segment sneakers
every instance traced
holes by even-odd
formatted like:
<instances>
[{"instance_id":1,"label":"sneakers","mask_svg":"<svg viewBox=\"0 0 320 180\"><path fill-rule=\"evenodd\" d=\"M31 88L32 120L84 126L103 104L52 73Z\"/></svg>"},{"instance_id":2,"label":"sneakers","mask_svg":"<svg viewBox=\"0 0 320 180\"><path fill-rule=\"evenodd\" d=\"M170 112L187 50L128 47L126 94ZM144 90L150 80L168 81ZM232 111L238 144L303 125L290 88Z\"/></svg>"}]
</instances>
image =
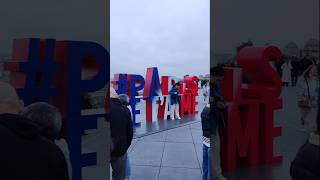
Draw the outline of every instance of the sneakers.
<instances>
[{"instance_id":1,"label":"sneakers","mask_svg":"<svg viewBox=\"0 0 320 180\"><path fill-rule=\"evenodd\" d=\"M171 120L175 120L176 119L171 117L170 118ZM180 119L182 118L180 117L175 118L181 120Z\"/></svg>"}]
</instances>

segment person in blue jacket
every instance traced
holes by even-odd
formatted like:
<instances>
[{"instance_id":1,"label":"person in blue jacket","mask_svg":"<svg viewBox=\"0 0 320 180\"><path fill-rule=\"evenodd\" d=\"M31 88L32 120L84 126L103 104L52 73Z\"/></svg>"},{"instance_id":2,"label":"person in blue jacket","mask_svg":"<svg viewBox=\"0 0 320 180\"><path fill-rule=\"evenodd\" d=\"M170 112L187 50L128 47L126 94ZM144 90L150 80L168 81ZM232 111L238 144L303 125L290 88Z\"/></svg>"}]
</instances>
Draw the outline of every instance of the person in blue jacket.
<instances>
[{"instance_id":1,"label":"person in blue jacket","mask_svg":"<svg viewBox=\"0 0 320 180\"><path fill-rule=\"evenodd\" d=\"M179 81L178 83L175 83L169 92L170 102L170 119L173 120L174 120L176 116L177 119L181 119L179 113L180 94L179 89L180 85Z\"/></svg>"}]
</instances>

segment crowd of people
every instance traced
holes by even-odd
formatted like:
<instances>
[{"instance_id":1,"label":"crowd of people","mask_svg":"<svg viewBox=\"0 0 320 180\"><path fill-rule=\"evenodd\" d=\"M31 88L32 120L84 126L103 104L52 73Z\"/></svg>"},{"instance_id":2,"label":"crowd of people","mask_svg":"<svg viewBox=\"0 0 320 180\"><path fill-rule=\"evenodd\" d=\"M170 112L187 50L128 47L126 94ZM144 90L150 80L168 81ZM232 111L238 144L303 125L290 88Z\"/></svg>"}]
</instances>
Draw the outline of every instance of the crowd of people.
<instances>
[{"instance_id":1,"label":"crowd of people","mask_svg":"<svg viewBox=\"0 0 320 180\"><path fill-rule=\"evenodd\" d=\"M0 158L1 162L6 162L0 164L2 171L0 175L0 179L5 179L18 180L27 178L35 180L70 180L72 177L72 167L70 161L69 152L67 143L63 138L59 138L59 134L62 126L62 118L58 109L44 102L38 102L25 107L12 86L4 82L0 82L0 144L2 148L0 150ZM301 111L301 115L300 122L304 129L310 136L307 142L301 148L291 166L290 173L293 180L306 180L319 179L320 175L315 167L319 167L319 157L311 156L320 152L319 139L319 123L317 119L319 112L319 82L318 67L315 63L311 63L296 79L296 85L298 100L298 106ZM219 87L219 83L224 79L224 68L221 66L217 66L210 69L210 81L205 81L201 83L203 91L203 99L206 104L201 114L203 149L203 162L202 169L203 180L223 180L227 179L223 176L220 162L220 136L224 133L226 124L224 120L223 112L227 107ZM127 152L133 139L133 130L129 96L125 94L118 95L110 85L110 99L109 104L111 116L110 126L111 134L111 158L112 176L113 180L131 180L131 175L130 160ZM170 99L171 119L180 119L179 112L180 95L179 90L180 82L176 82L169 91ZM287 59L281 66L282 71L282 75L289 75L289 70L293 67ZM83 108L90 108L90 102L87 95L83 95ZM288 85L288 77L283 77L284 85Z\"/></svg>"},{"instance_id":2,"label":"crowd of people","mask_svg":"<svg viewBox=\"0 0 320 180\"><path fill-rule=\"evenodd\" d=\"M302 75L307 68L312 65L315 65L319 63L319 59L314 57L308 56L301 58L296 57L292 56L288 56L284 55L280 61L274 64L278 73L282 78L283 86L296 86L298 79L298 77Z\"/></svg>"}]
</instances>

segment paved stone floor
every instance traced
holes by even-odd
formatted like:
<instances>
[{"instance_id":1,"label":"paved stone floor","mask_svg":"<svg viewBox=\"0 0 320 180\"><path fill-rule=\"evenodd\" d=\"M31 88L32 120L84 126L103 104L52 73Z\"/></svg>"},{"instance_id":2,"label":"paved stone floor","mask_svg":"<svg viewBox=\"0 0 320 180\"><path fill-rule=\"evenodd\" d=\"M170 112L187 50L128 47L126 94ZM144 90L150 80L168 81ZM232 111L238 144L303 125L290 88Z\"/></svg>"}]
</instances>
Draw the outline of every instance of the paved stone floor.
<instances>
[{"instance_id":1,"label":"paved stone floor","mask_svg":"<svg viewBox=\"0 0 320 180\"><path fill-rule=\"evenodd\" d=\"M191 124L135 139L129 151L129 155L132 166L132 176L133 180L201 180L202 147L201 136L201 125L199 120ZM275 112L275 126L283 126L283 135L279 138L275 138L275 146L274 153L283 155L283 162L279 164L243 169L237 169L237 171L225 173L228 179L233 180L290 180L289 171L290 164L294 157L298 149L306 140L307 135L299 130L299 111L296 106L295 89L291 87L283 89L282 97L283 99L283 109Z\"/></svg>"},{"instance_id":2,"label":"paved stone floor","mask_svg":"<svg viewBox=\"0 0 320 180\"><path fill-rule=\"evenodd\" d=\"M202 151L201 130L201 124L199 121L192 124L176 128L140 138L134 140L130 149L129 150L129 156L132 168L132 179L135 180L202 180L201 173Z\"/></svg>"},{"instance_id":3,"label":"paved stone floor","mask_svg":"<svg viewBox=\"0 0 320 180\"><path fill-rule=\"evenodd\" d=\"M199 91L199 96L197 96L197 101L198 103L197 108L199 112L198 114L194 115L186 115L180 120L172 120L168 119L164 120L160 120L155 122L150 123L145 121L146 117L145 108L146 110L145 103L140 102L137 106L137 109L141 110L143 112L141 114L137 115L137 121L141 124L134 127L134 138L138 137L143 136L157 132L174 128L176 127L194 122L200 119L200 115L201 111L205 106L206 105L203 99L202 92L201 88Z\"/></svg>"}]
</instances>

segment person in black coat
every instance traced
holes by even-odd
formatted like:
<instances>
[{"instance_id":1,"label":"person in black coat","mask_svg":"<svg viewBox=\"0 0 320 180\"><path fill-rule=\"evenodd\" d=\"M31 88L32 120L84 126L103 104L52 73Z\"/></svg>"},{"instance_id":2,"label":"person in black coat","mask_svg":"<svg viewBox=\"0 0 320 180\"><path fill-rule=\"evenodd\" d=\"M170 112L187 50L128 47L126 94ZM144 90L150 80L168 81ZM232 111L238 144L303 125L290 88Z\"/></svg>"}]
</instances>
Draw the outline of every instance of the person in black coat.
<instances>
[{"instance_id":1,"label":"person in black coat","mask_svg":"<svg viewBox=\"0 0 320 180\"><path fill-rule=\"evenodd\" d=\"M131 114L129 109L125 105L124 106L114 90L111 92L110 105L111 121L110 123L112 144L111 157L111 164L113 171L113 180L124 180L126 175L126 167L127 151L131 144L133 137L133 128L131 120Z\"/></svg>"},{"instance_id":2,"label":"person in black coat","mask_svg":"<svg viewBox=\"0 0 320 180\"><path fill-rule=\"evenodd\" d=\"M40 128L30 120L18 114L20 113L23 107L14 89L8 84L0 82L0 159L0 180L7 180L69 180L67 165L64 155L60 149L50 140L42 135Z\"/></svg>"},{"instance_id":3,"label":"person in black coat","mask_svg":"<svg viewBox=\"0 0 320 180\"><path fill-rule=\"evenodd\" d=\"M317 132L311 133L308 142L305 143L299 150L294 160L291 164L290 170L290 174L292 178L292 180L319 180L320 178L320 173L319 169L320 165L320 133L319 131Z\"/></svg>"},{"instance_id":4,"label":"person in black coat","mask_svg":"<svg viewBox=\"0 0 320 180\"><path fill-rule=\"evenodd\" d=\"M128 95L126 94L120 94L119 97L120 100L123 105L129 108L130 106L130 99ZM130 180L131 178L131 169L130 160L128 155L127 153L126 166L126 180Z\"/></svg>"},{"instance_id":5,"label":"person in black coat","mask_svg":"<svg viewBox=\"0 0 320 180\"><path fill-rule=\"evenodd\" d=\"M72 180L72 167L70 158L70 154L68 146L66 139L60 137L62 124L62 117L58 109L55 107L45 102L36 102L25 107L21 114L25 117L29 119L39 127L42 136L45 137L56 144L60 149L63 153L67 163L68 167L68 171L69 179Z\"/></svg>"},{"instance_id":6,"label":"person in black coat","mask_svg":"<svg viewBox=\"0 0 320 180\"><path fill-rule=\"evenodd\" d=\"M210 114L212 118L211 125L211 134L212 156L212 179L217 180L224 180L226 179L222 174L220 155L220 135L224 133L225 130L224 111L226 107L225 101L219 86L220 82L222 82L224 78L224 71L223 67L219 66L217 66L210 69Z\"/></svg>"}]
</instances>

